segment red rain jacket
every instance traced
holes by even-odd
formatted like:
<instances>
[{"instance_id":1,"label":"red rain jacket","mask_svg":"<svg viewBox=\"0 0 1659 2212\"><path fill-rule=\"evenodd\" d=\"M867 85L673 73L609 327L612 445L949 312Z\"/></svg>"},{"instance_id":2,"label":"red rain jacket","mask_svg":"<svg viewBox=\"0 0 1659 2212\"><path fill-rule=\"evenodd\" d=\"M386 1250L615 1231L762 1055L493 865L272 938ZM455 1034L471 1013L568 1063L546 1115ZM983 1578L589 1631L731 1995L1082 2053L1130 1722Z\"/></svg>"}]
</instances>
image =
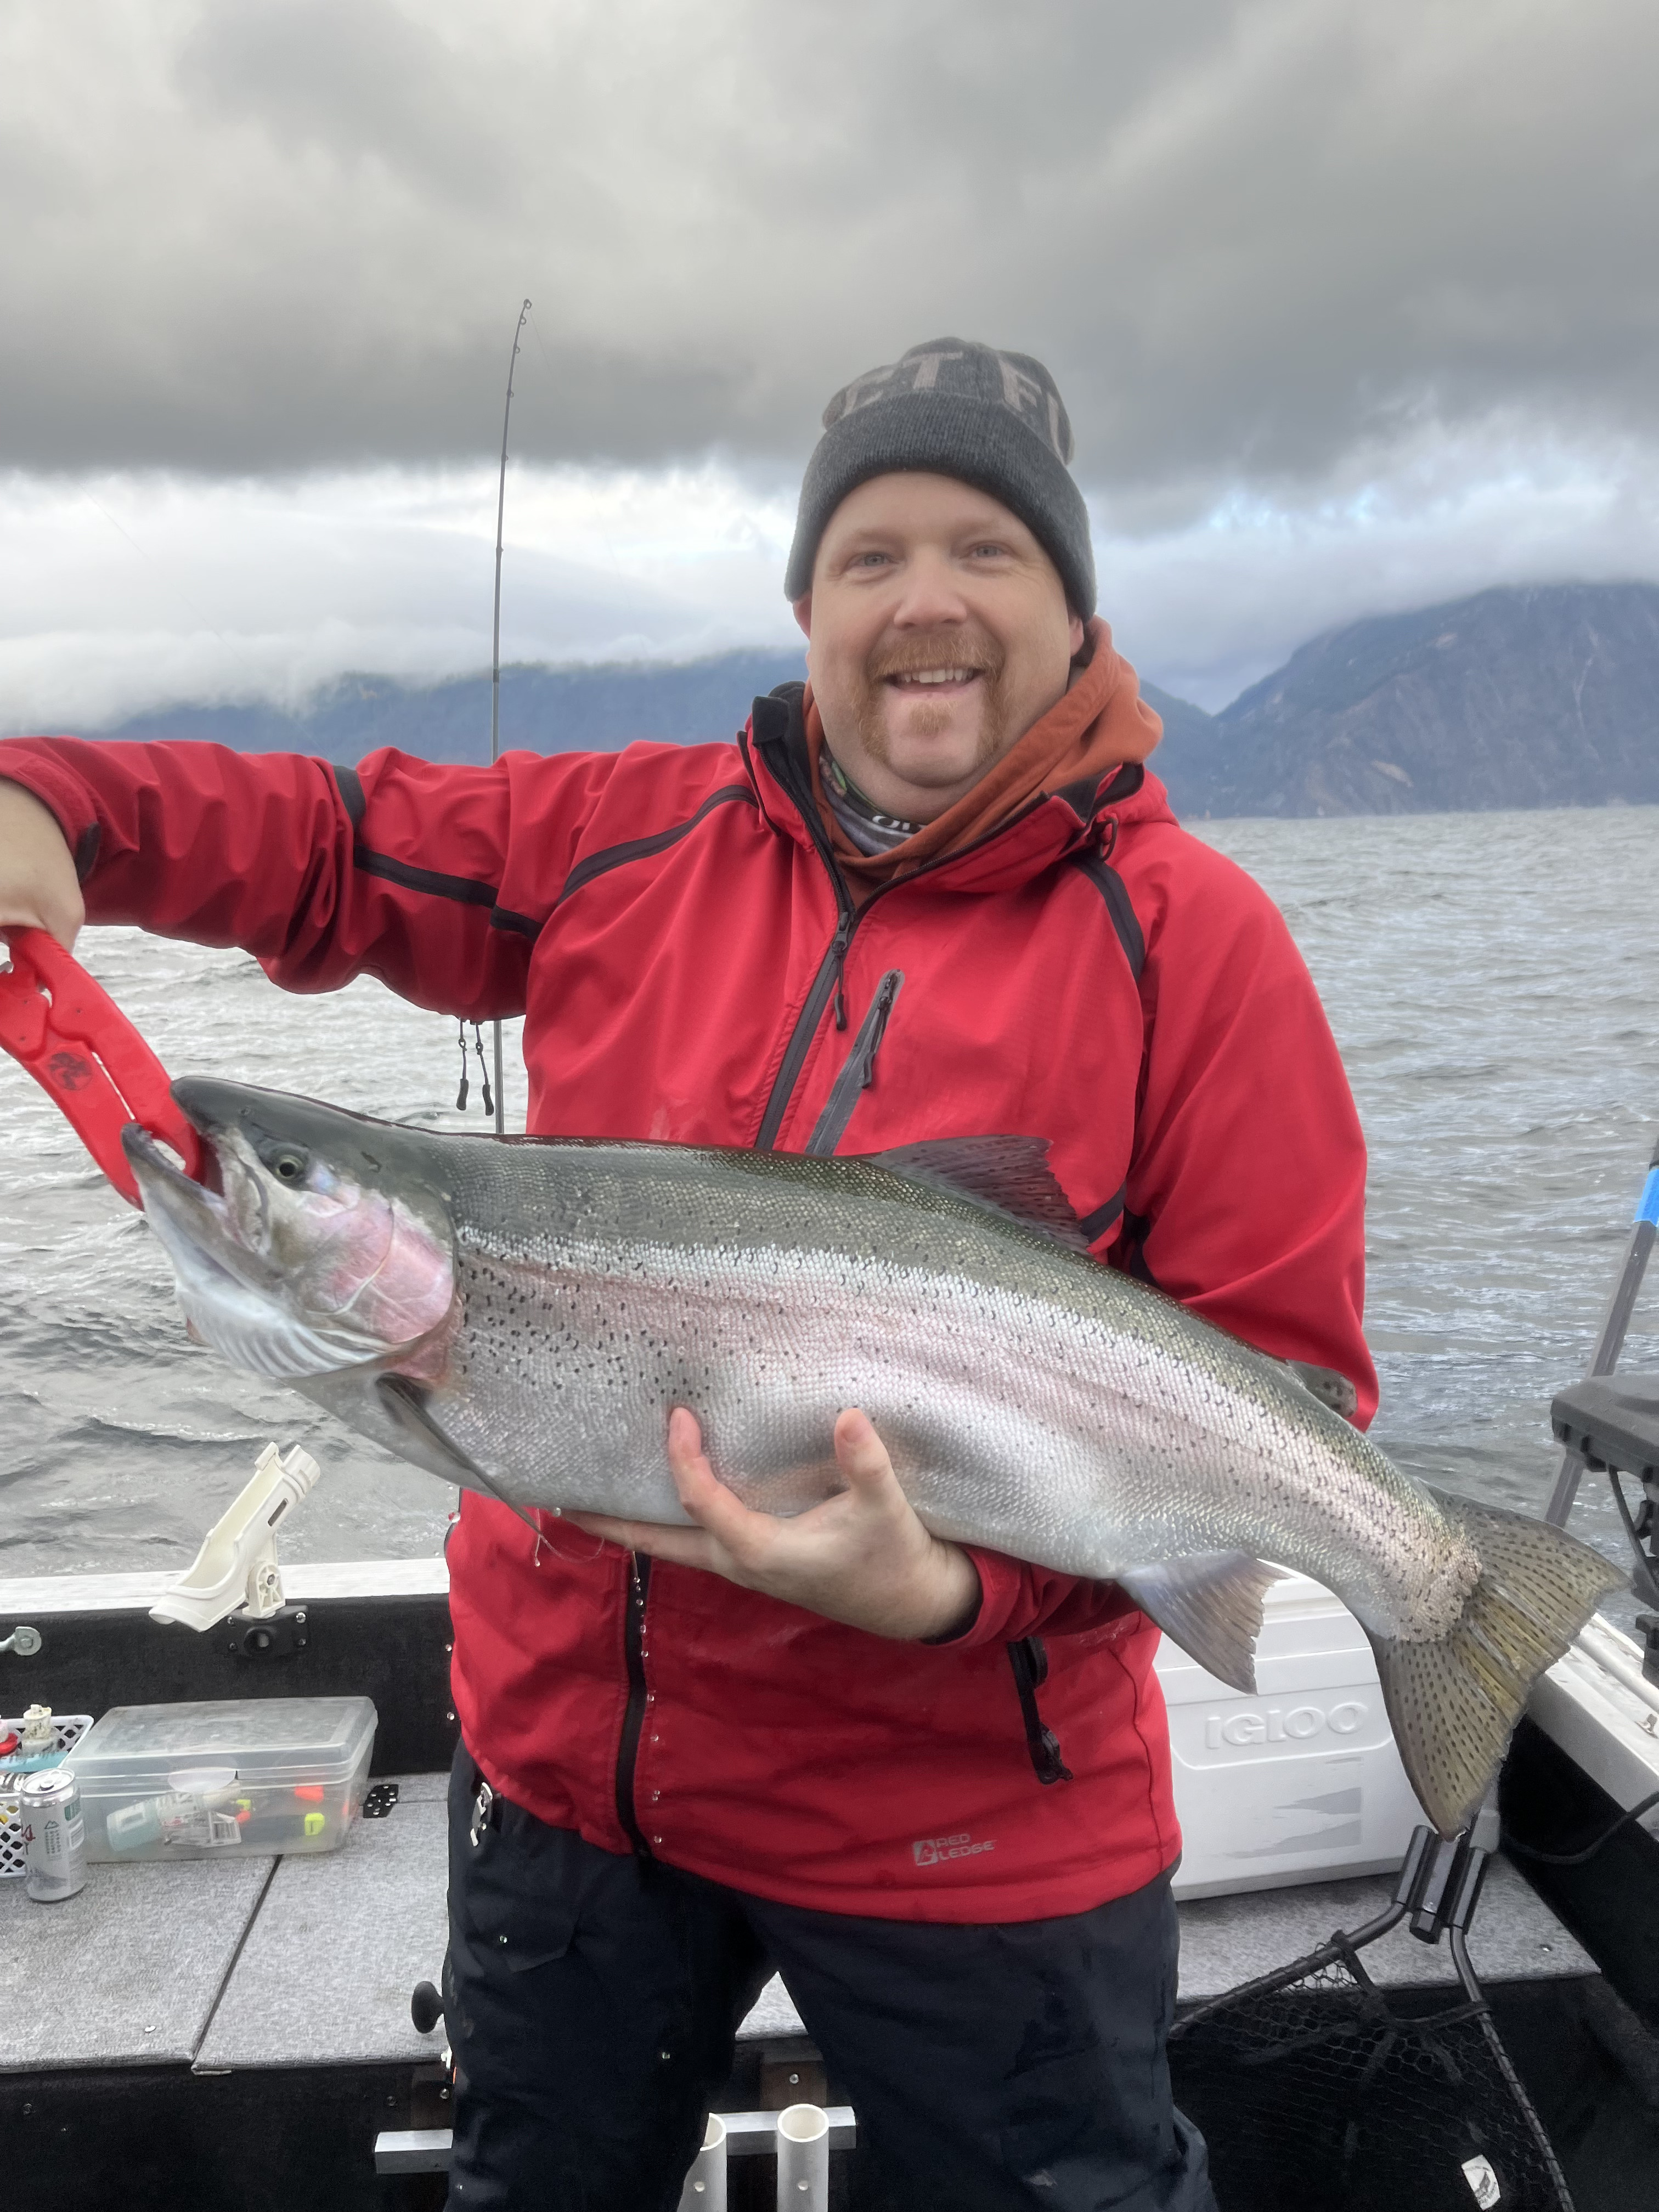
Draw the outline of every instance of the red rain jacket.
<instances>
[{"instance_id":1,"label":"red rain jacket","mask_svg":"<svg viewBox=\"0 0 1659 2212\"><path fill-rule=\"evenodd\" d=\"M1097 789L1041 798L976 846L875 895L854 918L830 871L808 796L797 691L761 701L738 743L564 757L509 754L493 769L441 766L385 750L349 771L297 755L242 756L204 744L5 743L0 769L52 808L76 854L91 919L252 951L284 988L321 992L368 971L418 1004L471 1019L525 1013L531 1132L807 1149L860 1152L957 1134L1037 1133L1102 1258L1133 1268L1264 1350L1342 1370L1376 1402L1361 1322L1364 1150L1345 1076L1311 981L1277 910L1250 878L1177 826L1155 777L1126 768ZM469 1492L450 1545L456 1710L477 1765L507 1797L615 1852L635 1848L739 1889L812 1908L930 1922L1014 1921L1085 1911L1153 1879L1179 1849L1153 1627L1115 1589L976 1551L983 1602L970 1630L946 1646L892 1644L690 1569L632 1560L553 1522L542 1547L506 1508Z\"/></svg>"}]
</instances>

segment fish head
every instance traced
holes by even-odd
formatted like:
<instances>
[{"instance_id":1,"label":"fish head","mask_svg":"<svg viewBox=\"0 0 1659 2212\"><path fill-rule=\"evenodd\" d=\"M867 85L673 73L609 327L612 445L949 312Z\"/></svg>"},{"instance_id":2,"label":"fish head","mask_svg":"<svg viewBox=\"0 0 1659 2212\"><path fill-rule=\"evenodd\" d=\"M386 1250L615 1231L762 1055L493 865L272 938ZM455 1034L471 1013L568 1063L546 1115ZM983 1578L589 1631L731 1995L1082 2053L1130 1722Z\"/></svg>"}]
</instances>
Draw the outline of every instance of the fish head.
<instances>
[{"instance_id":1,"label":"fish head","mask_svg":"<svg viewBox=\"0 0 1659 2212\"><path fill-rule=\"evenodd\" d=\"M423 1168L421 1135L299 1097L202 1078L174 1083L172 1096L204 1139L217 1188L191 1181L150 1133L135 1123L122 1136L146 1216L173 1261L179 1304L193 1334L244 1370L291 1382L368 1363L402 1361L444 1331L456 1306L453 1232L445 1200Z\"/></svg>"}]
</instances>

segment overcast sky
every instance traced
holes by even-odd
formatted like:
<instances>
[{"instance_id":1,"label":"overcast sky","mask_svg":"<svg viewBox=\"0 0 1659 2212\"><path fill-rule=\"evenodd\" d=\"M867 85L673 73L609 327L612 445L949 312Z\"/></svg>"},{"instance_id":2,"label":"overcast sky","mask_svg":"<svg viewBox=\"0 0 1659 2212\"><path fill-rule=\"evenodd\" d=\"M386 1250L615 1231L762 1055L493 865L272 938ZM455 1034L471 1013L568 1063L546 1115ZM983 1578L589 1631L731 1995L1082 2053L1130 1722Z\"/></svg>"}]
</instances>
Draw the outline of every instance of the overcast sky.
<instances>
[{"instance_id":1,"label":"overcast sky","mask_svg":"<svg viewBox=\"0 0 1659 2212\"><path fill-rule=\"evenodd\" d=\"M520 297L536 301L515 405L503 647L509 659L686 653L788 635L780 585L796 482L830 391L909 344L951 331L1038 353L1066 394L1117 641L1150 677L1214 706L1331 623L1514 580L1659 574L1658 12L1650 0L1001 0L544 1L228 0L5 0L0 23L0 725L82 726L165 699L265 692L289 697L346 666L439 673L488 659L494 475L506 358Z\"/></svg>"}]
</instances>

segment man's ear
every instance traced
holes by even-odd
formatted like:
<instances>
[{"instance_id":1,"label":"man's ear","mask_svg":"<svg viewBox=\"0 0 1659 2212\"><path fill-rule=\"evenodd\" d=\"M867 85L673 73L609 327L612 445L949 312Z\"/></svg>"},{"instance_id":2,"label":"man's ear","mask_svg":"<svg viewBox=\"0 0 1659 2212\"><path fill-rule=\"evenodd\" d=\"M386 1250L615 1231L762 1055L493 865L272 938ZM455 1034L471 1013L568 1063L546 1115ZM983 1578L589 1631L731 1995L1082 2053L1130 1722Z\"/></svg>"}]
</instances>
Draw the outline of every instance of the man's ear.
<instances>
[{"instance_id":1,"label":"man's ear","mask_svg":"<svg viewBox=\"0 0 1659 2212\"><path fill-rule=\"evenodd\" d=\"M1069 625L1069 637L1071 658L1075 660L1083 649L1086 633L1086 627L1082 618L1068 606Z\"/></svg>"},{"instance_id":2,"label":"man's ear","mask_svg":"<svg viewBox=\"0 0 1659 2212\"><path fill-rule=\"evenodd\" d=\"M793 611L799 628L810 641L812 596L810 591L793 603Z\"/></svg>"}]
</instances>

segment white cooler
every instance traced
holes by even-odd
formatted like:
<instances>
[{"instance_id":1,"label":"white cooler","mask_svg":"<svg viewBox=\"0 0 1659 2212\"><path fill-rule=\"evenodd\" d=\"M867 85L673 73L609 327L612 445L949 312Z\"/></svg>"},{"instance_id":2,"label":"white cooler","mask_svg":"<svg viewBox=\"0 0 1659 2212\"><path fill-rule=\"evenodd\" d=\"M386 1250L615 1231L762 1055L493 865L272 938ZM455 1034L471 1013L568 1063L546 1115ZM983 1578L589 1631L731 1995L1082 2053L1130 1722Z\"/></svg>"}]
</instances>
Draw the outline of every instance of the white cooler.
<instances>
[{"instance_id":1,"label":"white cooler","mask_svg":"<svg viewBox=\"0 0 1659 2212\"><path fill-rule=\"evenodd\" d=\"M1217 1680L1166 1638L1155 1662L1169 1711L1176 1803L1183 1836L1183 1856L1174 1882L1175 1895L1189 1899L1397 1869L1413 1831L1424 1819L1395 1752L1370 1645L1354 1617L1323 1587L1300 1575L1287 1577L1268 1590L1256 1657L1257 1696L1248 1698Z\"/></svg>"}]
</instances>

